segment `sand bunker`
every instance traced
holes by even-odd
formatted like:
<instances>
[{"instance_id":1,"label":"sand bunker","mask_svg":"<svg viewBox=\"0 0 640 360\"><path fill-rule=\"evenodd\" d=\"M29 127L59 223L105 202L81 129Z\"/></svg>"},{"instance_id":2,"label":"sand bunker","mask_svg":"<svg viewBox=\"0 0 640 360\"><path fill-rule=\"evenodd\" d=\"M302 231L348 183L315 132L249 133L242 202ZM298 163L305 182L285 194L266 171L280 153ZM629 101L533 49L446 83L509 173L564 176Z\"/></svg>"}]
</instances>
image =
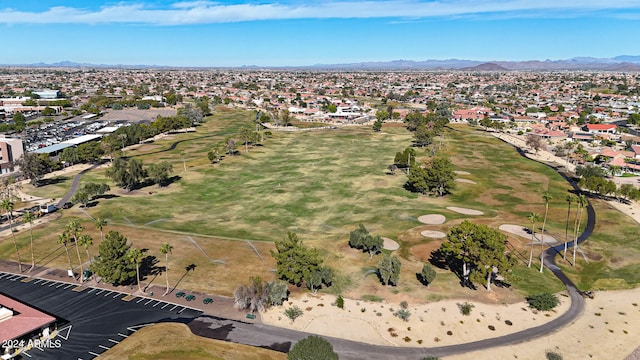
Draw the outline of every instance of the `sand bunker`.
<instances>
[{"instance_id":1,"label":"sand bunker","mask_svg":"<svg viewBox=\"0 0 640 360\"><path fill-rule=\"evenodd\" d=\"M399 249L400 245L395 241L389 238L383 237L382 236L383 242L383 248L387 250L393 251Z\"/></svg>"},{"instance_id":2,"label":"sand bunker","mask_svg":"<svg viewBox=\"0 0 640 360\"><path fill-rule=\"evenodd\" d=\"M473 181L468 179L460 178L456 178L455 181L460 183L464 183L475 184L477 183Z\"/></svg>"},{"instance_id":3,"label":"sand bunker","mask_svg":"<svg viewBox=\"0 0 640 360\"><path fill-rule=\"evenodd\" d=\"M508 224L504 224L499 226L500 230L531 240L531 236L530 229L519 225ZM550 235L545 231L544 240L545 244L553 245L559 243L557 239ZM541 237L541 233L536 231L535 238L535 242L540 244Z\"/></svg>"},{"instance_id":4,"label":"sand bunker","mask_svg":"<svg viewBox=\"0 0 640 360\"><path fill-rule=\"evenodd\" d=\"M470 173L466 171L454 171L455 174L460 175L470 175Z\"/></svg>"},{"instance_id":5,"label":"sand bunker","mask_svg":"<svg viewBox=\"0 0 640 360\"><path fill-rule=\"evenodd\" d=\"M444 215L438 214L428 214L430 215L425 215L418 217L418 221L425 224L434 225L442 224L444 223L446 219Z\"/></svg>"},{"instance_id":6,"label":"sand bunker","mask_svg":"<svg viewBox=\"0 0 640 360\"><path fill-rule=\"evenodd\" d=\"M485 213L484 212L477 210L470 209L466 208L456 207L447 207L447 209L455 212L467 215L482 215Z\"/></svg>"},{"instance_id":7,"label":"sand bunker","mask_svg":"<svg viewBox=\"0 0 640 360\"><path fill-rule=\"evenodd\" d=\"M430 230L426 230L421 232L421 235L426 237L433 238L442 238L446 237L446 234L442 232L438 231Z\"/></svg>"}]
</instances>

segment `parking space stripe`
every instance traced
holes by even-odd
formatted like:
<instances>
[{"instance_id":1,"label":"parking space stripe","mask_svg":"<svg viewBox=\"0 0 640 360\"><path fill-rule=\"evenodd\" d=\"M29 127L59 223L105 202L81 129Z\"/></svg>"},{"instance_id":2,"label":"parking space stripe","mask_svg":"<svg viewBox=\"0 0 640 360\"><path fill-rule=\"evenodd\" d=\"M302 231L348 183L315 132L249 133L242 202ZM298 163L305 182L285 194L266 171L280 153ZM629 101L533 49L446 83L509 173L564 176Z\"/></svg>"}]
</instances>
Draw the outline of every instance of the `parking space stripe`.
<instances>
[{"instance_id":1,"label":"parking space stripe","mask_svg":"<svg viewBox=\"0 0 640 360\"><path fill-rule=\"evenodd\" d=\"M49 287L54 286L52 285L57 285L55 284L57 283L52 281L50 285L49 283Z\"/></svg>"},{"instance_id":2,"label":"parking space stripe","mask_svg":"<svg viewBox=\"0 0 640 360\"><path fill-rule=\"evenodd\" d=\"M186 308L184 307L179 311L176 313L179 314L183 312Z\"/></svg>"},{"instance_id":3,"label":"parking space stripe","mask_svg":"<svg viewBox=\"0 0 640 360\"><path fill-rule=\"evenodd\" d=\"M169 311L173 311L178 305L174 305Z\"/></svg>"},{"instance_id":4,"label":"parking space stripe","mask_svg":"<svg viewBox=\"0 0 640 360\"><path fill-rule=\"evenodd\" d=\"M34 284L37 284L44 281L43 279L40 279L36 281L35 280Z\"/></svg>"},{"instance_id":5,"label":"parking space stripe","mask_svg":"<svg viewBox=\"0 0 640 360\"><path fill-rule=\"evenodd\" d=\"M27 355L30 359L32 356L27 352L22 352L21 354Z\"/></svg>"},{"instance_id":6,"label":"parking space stripe","mask_svg":"<svg viewBox=\"0 0 640 360\"><path fill-rule=\"evenodd\" d=\"M105 289L102 289L102 290L96 293L96 295L98 295L105 291Z\"/></svg>"},{"instance_id":7,"label":"parking space stripe","mask_svg":"<svg viewBox=\"0 0 640 360\"><path fill-rule=\"evenodd\" d=\"M0 279L1 279L8 275L7 273L3 273L0 277Z\"/></svg>"},{"instance_id":8,"label":"parking space stripe","mask_svg":"<svg viewBox=\"0 0 640 360\"><path fill-rule=\"evenodd\" d=\"M56 288L60 288L62 286L66 284L64 283L59 283L57 287L56 285Z\"/></svg>"},{"instance_id":9,"label":"parking space stripe","mask_svg":"<svg viewBox=\"0 0 640 360\"><path fill-rule=\"evenodd\" d=\"M170 303L166 303L163 307L160 308L163 309L169 305L170 305Z\"/></svg>"},{"instance_id":10,"label":"parking space stripe","mask_svg":"<svg viewBox=\"0 0 640 360\"><path fill-rule=\"evenodd\" d=\"M112 291L108 291L108 292L104 294L104 298L105 297L112 294L113 292Z\"/></svg>"},{"instance_id":11,"label":"parking space stripe","mask_svg":"<svg viewBox=\"0 0 640 360\"><path fill-rule=\"evenodd\" d=\"M112 297L115 298L123 294L119 293L115 293L117 294Z\"/></svg>"},{"instance_id":12,"label":"parking space stripe","mask_svg":"<svg viewBox=\"0 0 640 360\"><path fill-rule=\"evenodd\" d=\"M96 288L93 288L86 293L90 293L96 290Z\"/></svg>"},{"instance_id":13,"label":"parking space stripe","mask_svg":"<svg viewBox=\"0 0 640 360\"><path fill-rule=\"evenodd\" d=\"M144 304L145 306L152 302L153 301L155 300L151 299Z\"/></svg>"},{"instance_id":14,"label":"parking space stripe","mask_svg":"<svg viewBox=\"0 0 640 360\"><path fill-rule=\"evenodd\" d=\"M141 298L137 301L135 302L138 303L139 303L145 299L146 298Z\"/></svg>"},{"instance_id":15,"label":"parking space stripe","mask_svg":"<svg viewBox=\"0 0 640 360\"><path fill-rule=\"evenodd\" d=\"M102 345L98 345L99 347L105 349L105 350L109 350L111 348Z\"/></svg>"},{"instance_id":16,"label":"parking space stripe","mask_svg":"<svg viewBox=\"0 0 640 360\"><path fill-rule=\"evenodd\" d=\"M121 333L116 333L120 336L126 338L128 338L128 335L125 335Z\"/></svg>"},{"instance_id":17,"label":"parking space stripe","mask_svg":"<svg viewBox=\"0 0 640 360\"><path fill-rule=\"evenodd\" d=\"M121 342L111 339L107 339L107 340L116 344L118 344Z\"/></svg>"},{"instance_id":18,"label":"parking space stripe","mask_svg":"<svg viewBox=\"0 0 640 360\"><path fill-rule=\"evenodd\" d=\"M101 355L90 351L88 353L96 357L100 356Z\"/></svg>"},{"instance_id":19,"label":"parking space stripe","mask_svg":"<svg viewBox=\"0 0 640 360\"><path fill-rule=\"evenodd\" d=\"M75 286L75 284L69 284L65 287L63 288L66 289L67 289L73 286Z\"/></svg>"},{"instance_id":20,"label":"parking space stripe","mask_svg":"<svg viewBox=\"0 0 640 360\"><path fill-rule=\"evenodd\" d=\"M161 303L159 300L155 305L152 306L155 307Z\"/></svg>"}]
</instances>

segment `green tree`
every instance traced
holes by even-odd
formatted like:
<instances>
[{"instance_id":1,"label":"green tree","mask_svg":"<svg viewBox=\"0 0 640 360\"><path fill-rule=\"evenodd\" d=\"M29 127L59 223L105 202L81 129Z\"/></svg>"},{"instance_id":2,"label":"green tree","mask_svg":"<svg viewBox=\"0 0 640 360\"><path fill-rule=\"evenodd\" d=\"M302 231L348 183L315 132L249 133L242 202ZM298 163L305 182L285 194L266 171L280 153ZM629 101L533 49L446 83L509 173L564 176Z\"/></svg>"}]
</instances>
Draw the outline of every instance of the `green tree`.
<instances>
[{"instance_id":1,"label":"green tree","mask_svg":"<svg viewBox=\"0 0 640 360\"><path fill-rule=\"evenodd\" d=\"M57 243L63 245L68 261L69 269L73 274L73 267L71 261L70 252L69 254L68 244L70 240L68 235L66 232L62 232L64 233L58 235Z\"/></svg>"},{"instance_id":2,"label":"green tree","mask_svg":"<svg viewBox=\"0 0 640 360\"><path fill-rule=\"evenodd\" d=\"M89 196L86 191L80 190L75 193L71 200L73 203L78 204L76 203L81 203L83 207L86 207L89 201Z\"/></svg>"},{"instance_id":3,"label":"green tree","mask_svg":"<svg viewBox=\"0 0 640 360\"><path fill-rule=\"evenodd\" d=\"M408 147L402 152L396 153L394 160L394 164L399 168L407 169L408 168L414 168L416 156L416 152L415 149Z\"/></svg>"},{"instance_id":4,"label":"green tree","mask_svg":"<svg viewBox=\"0 0 640 360\"><path fill-rule=\"evenodd\" d=\"M286 282L278 280L269 282L268 287L268 302L269 306L282 305L284 301L288 298L288 287Z\"/></svg>"},{"instance_id":5,"label":"green tree","mask_svg":"<svg viewBox=\"0 0 640 360\"><path fill-rule=\"evenodd\" d=\"M17 164L20 168L24 176L29 179L31 184L36 187L38 186L40 181L49 170L49 163L47 159L44 158L49 156L46 154L39 154L27 152L17 161Z\"/></svg>"},{"instance_id":6,"label":"green tree","mask_svg":"<svg viewBox=\"0 0 640 360\"><path fill-rule=\"evenodd\" d=\"M332 345L328 341L321 337L313 335L311 335L297 342L291 349L287 355L287 360L339 360L338 354L334 352Z\"/></svg>"},{"instance_id":7,"label":"green tree","mask_svg":"<svg viewBox=\"0 0 640 360\"><path fill-rule=\"evenodd\" d=\"M79 237L84 229L80 223L76 220L72 220L67 223L64 231L68 234L69 238L73 240L76 250L80 266L80 271L79 282L83 283L83 277L84 271L83 266L83 262L80 255L80 249L79 251L80 246L78 242Z\"/></svg>"},{"instance_id":8,"label":"green tree","mask_svg":"<svg viewBox=\"0 0 640 360\"><path fill-rule=\"evenodd\" d=\"M537 213L533 212L528 215L529 222L530 220L532 224L531 227L531 238L530 251L530 255L528 265L528 267L531 267L533 257L533 253L535 238L535 224L540 221L540 217L541 216Z\"/></svg>"},{"instance_id":9,"label":"green tree","mask_svg":"<svg viewBox=\"0 0 640 360\"><path fill-rule=\"evenodd\" d=\"M104 239L103 233L103 229L107 224L107 220L99 217L97 219L96 217L93 221L94 226L100 231L100 237L101 243Z\"/></svg>"},{"instance_id":10,"label":"green tree","mask_svg":"<svg viewBox=\"0 0 640 360\"><path fill-rule=\"evenodd\" d=\"M35 219L35 215L30 211L26 211L23 216L22 218L22 222L24 223L28 223L29 225L30 237L30 246L32 265L29 271L33 270L35 266L35 258L33 244L33 232L32 234L33 223Z\"/></svg>"},{"instance_id":11,"label":"green tree","mask_svg":"<svg viewBox=\"0 0 640 360\"><path fill-rule=\"evenodd\" d=\"M128 283L136 276L136 272L135 268L127 258L127 253L130 247L127 243L127 238L118 232L113 230L106 234L104 241L99 246L99 253L91 267L92 272L103 278L103 280L116 286Z\"/></svg>"},{"instance_id":12,"label":"green tree","mask_svg":"<svg viewBox=\"0 0 640 360\"><path fill-rule=\"evenodd\" d=\"M450 269L460 276L465 285L469 280L477 282L485 282L487 291L490 291L490 284L494 270L506 277L513 267L513 259L506 252L505 242L507 237L499 231L482 224L475 224L465 220L459 225L452 227L447 236L447 240L442 243L439 250Z\"/></svg>"},{"instance_id":13,"label":"green tree","mask_svg":"<svg viewBox=\"0 0 640 360\"><path fill-rule=\"evenodd\" d=\"M577 212L576 219L574 225L574 231L573 254L573 261L572 265L575 266L576 260L576 254L578 246L578 233L580 229L583 211L582 211L588 204L586 197L582 194L577 195Z\"/></svg>"},{"instance_id":14,"label":"green tree","mask_svg":"<svg viewBox=\"0 0 640 360\"><path fill-rule=\"evenodd\" d=\"M130 247L126 254L126 258L131 264L135 266L136 274L136 280L139 291L142 292L140 281L140 265L145 256L142 250L134 247Z\"/></svg>"},{"instance_id":15,"label":"green tree","mask_svg":"<svg viewBox=\"0 0 640 360\"><path fill-rule=\"evenodd\" d=\"M385 254L383 258L380 261L377 266L378 274L383 285L392 285L396 286L398 284L401 268L401 263L399 259L395 256Z\"/></svg>"},{"instance_id":16,"label":"green tree","mask_svg":"<svg viewBox=\"0 0 640 360\"><path fill-rule=\"evenodd\" d=\"M167 161L163 161L159 163L153 163L146 169L146 173L152 182L156 184L161 187L166 185L173 171L173 166Z\"/></svg>"},{"instance_id":17,"label":"green tree","mask_svg":"<svg viewBox=\"0 0 640 360\"><path fill-rule=\"evenodd\" d=\"M168 257L170 253L171 255L173 248L173 246L166 242L163 242L163 243L160 248L160 252L164 255L165 255L165 273L166 285L166 289L163 295L163 297L167 295L170 289L169 285L168 272Z\"/></svg>"},{"instance_id":18,"label":"green tree","mask_svg":"<svg viewBox=\"0 0 640 360\"><path fill-rule=\"evenodd\" d=\"M290 319L292 323L299 317L303 315L304 311L297 306L295 305L284 310L284 314Z\"/></svg>"},{"instance_id":19,"label":"green tree","mask_svg":"<svg viewBox=\"0 0 640 360\"><path fill-rule=\"evenodd\" d=\"M554 294L548 293L539 293L541 294L536 294L526 297L530 307L537 310L542 311L547 311L551 310L556 307L559 303L558 298Z\"/></svg>"},{"instance_id":20,"label":"green tree","mask_svg":"<svg viewBox=\"0 0 640 360\"><path fill-rule=\"evenodd\" d=\"M433 141L433 139L435 135L433 131L429 129L425 126L419 126L414 133L415 143L417 146L424 147L430 145Z\"/></svg>"},{"instance_id":21,"label":"green tree","mask_svg":"<svg viewBox=\"0 0 640 360\"><path fill-rule=\"evenodd\" d=\"M377 119L373 124L373 131L376 132L380 132L382 128L383 124L383 122L379 119Z\"/></svg>"},{"instance_id":22,"label":"green tree","mask_svg":"<svg viewBox=\"0 0 640 360\"><path fill-rule=\"evenodd\" d=\"M60 156L60 160L64 162L66 164L72 165L79 162L78 149L75 147L70 147L63 149L63 150Z\"/></svg>"},{"instance_id":23,"label":"green tree","mask_svg":"<svg viewBox=\"0 0 640 360\"><path fill-rule=\"evenodd\" d=\"M114 180L118 186L129 191L135 188L143 180L146 175L144 170L142 161L137 159L127 159L120 157L114 160L111 167L106 172L107 176Z\"/></svg>"},{"instance_id":24,"label":"green tree","mask_svg":"<svg viewBox=\"0 0 640 360\"><path fill-rule=\"evenodd\" d=\"M91 264L91 256L89 250L89 249L93 244L93 240L91 236L87 234L83 234L78 237L78 244L83 247L86 253L87 257L88 263Z\"/></svg>"},{"instance_id":25,"label":"green tree","mask_svg":"<svg viewBox=\"0 0 640 360\"><path fill-rule=\"evenodd\" d=\"M570 218L571 210L571 203L575 201L575 197L573 195L569 194L568 194L565 199L568 205L568 209L566 222L565 231L565 239L564 246L563 259L566 260L566 256L568 244L568 234Z\"/></svg>"},{"instance_id":26,"label":"green tree","mask_svg":"<svg viewBox=\"0 0 640 360\"><path fill-rule=\"evenodd\" d=\"M443 156L434 157L425 167L418 167L408 174L407 187L417 192L425 194L429 191L439 196L443 196L455 188L455 175L452 164L448 158Z\"/></svg>"},{"instance_id":27,"label":"green tree","mask_svg":"<svg viewBox=\"0 0 640 360\"><path fill-rule=\"evenodd\" d=\"M374 236L370 234L363 224L359 224L358 228L350 233L349 245L354 248L361 249L364 251L369 253L370 259L376 254L382 250L384 240L378 235Z\"/></svg>"},{"instance_id":28,"label":"green tree","mask_svg":"<svg viewBox=\"0 0 640 360\"><path fill-rule=\"evenodd\" d=\"M14 203L8 199L3 199L1 205L2 209L9 215L9 226L17 256L19 271L22 272L22 266L20 254L19 249L12 226L13 224L13 217Z\"/></svg>"},{"instance_id":29,"label":"green tree","mask_svg":"<svg viewBox=\"0 0 640 360\"><path fill-rule=\"evenodd\" d=\"M424 264L422 269L419 275L425 285L426 284L428 288L430 284L434 281L436 277L436 273L432 266L428 264Z\"/></svg>"},{"instance_id":30,"label":"green tree","mask_svg":"<svg viewBox=\"0 0 640 360\"><path fill-rule=\"evenodd\" d=\"M544 234L547 218L548 213L549 201L553 198L551 194L547 191L543 193L542 197L545 203L545 211L542 228L541 233L541 260L540 273L544 272L543 271L544 263Z\"/></svg>"},{"instance_id":31,"label":"green tree","mask_svg":"<svg viewBox=\"0 0 640 360\"><path fill-rule=\"evenodd\" d=\"M276 261L276 271L277 277L297 286L301 285L306 277L309 273L318 269L321 263L320 257L318 251L314 248L307 248L294 232L289 232L286 238L275 242L276 251L269 251Z\"/></svg>"}]
</instances>

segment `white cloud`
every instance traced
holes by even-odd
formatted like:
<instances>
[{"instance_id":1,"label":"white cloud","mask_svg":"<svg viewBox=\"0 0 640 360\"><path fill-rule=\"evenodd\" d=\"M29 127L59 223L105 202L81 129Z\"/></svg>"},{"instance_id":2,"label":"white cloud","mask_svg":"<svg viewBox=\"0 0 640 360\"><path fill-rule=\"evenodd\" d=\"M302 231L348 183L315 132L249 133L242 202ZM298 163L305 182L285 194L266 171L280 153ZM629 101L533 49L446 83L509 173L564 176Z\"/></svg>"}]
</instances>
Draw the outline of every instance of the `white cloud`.
<instances>
[{"instance_id":1,"label":"white cloud","mask_svg":"<svg viewBox=\"0 0 640 360\"><path fill-rule=\"evenodd\" d=\"M346 18L385 18L414 19L434 17L447 17L498 14L502 17L528 17L535 13L539 17L546 13L551 17L556 17L560 14L567 16L575 16L587 14L602 16L602 12L614 12L616 17L626 17L640 10L638 0L539 0L535 1L527 0L437 0L433 1L421 0L387 1L363 0L365 1L342 1L289 3L273 2L226 4L208 1L186 1L173 3L167 8L159 8L141 3L108 5L96 10L59 6L40 12L33 12L10 9L0 9L0 23L9 24L32 23L47 24L63 23L82 24L134 23L160 25L179 25L289 19Z\"/></svg>"}]
</instances>

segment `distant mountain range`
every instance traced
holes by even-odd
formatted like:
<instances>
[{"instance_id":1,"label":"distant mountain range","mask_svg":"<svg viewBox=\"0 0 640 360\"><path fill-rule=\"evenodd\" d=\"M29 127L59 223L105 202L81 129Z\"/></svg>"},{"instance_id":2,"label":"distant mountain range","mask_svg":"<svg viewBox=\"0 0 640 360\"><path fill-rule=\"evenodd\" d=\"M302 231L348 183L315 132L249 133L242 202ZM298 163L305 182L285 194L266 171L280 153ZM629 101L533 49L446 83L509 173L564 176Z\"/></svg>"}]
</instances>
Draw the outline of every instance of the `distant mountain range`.
<instances>
[{"instance_id":1,"label":"distant mountain range","mask_svg":"<svg viewBox=\"0 0 640 360\"><path fill-rule=\"evenodd\" d=\"M381 62L365 62L338 64L319 64L307 66L270 66L266 67L253 65L249 66L235 67L245 69L305 69L309 70L386 71L450 70L471 71L495 71L499 72L519 70L540 71L583 70L614 71L640 71L640 56L623 55L612 58L577 57L564 60L558 60L498 61L491 61L487 62L481 61L452 59L442 60L426 60L422 61L406 60L397 60ZM118 65L77 63L68 61L53 63L43 63L4 65L0 66L24 67L61 68L116 68L139 69L206 68L204 67L186 67L151 65ZM213 66L209 68L235 68L233 67L217 67Z\"/></svg>"}]
</instances>

